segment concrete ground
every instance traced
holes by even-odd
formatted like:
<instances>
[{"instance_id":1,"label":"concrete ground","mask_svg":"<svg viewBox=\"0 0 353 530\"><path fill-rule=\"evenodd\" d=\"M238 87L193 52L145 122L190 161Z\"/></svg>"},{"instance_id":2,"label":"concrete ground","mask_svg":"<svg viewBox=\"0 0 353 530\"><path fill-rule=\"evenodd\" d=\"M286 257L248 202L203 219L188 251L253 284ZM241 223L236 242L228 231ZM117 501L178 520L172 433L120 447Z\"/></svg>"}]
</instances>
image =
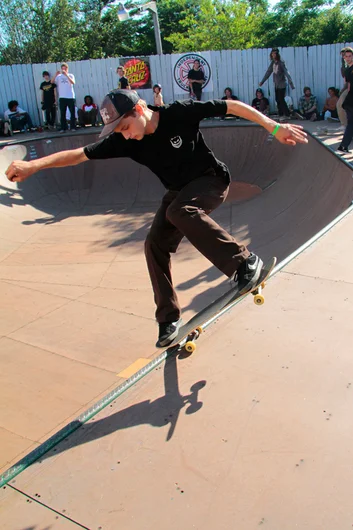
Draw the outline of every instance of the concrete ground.
<instances>
[{"instance_id":1,"label":"concrete ground","mask_svg":"<svg viewBox=\"0 0 353 530\"><path fill-rule=\"evenodd\" d=\"M352 433L350 389L353 381L350 324L353 312L353 292L351 288L352 220L351 214L271 280L264 305L260 310L246 300L217 322L199 339L197 352L189 358L171 358L1 490L0 515L5 529L48 528L231 528L251 529L261 525L272 530L302 528L314 529L351 528L349 457ZM145 171L125 161L118 174L115 166L106 163L41 175L18 190L7 189L3 180L0 199L1 239L0 285L2 302L0 326L0 406L1 472L7 469L159 354L154 346L157 330L153 320L153 301L143 257L143 242L162 190ZM229 200L216 214L216 220L266 258L272 255L285 258L348 207L353 197L352 169L314 139L294 150L269 142L261 129L217 123L218 128L205 127L205 137L243 185L233 184ZM173 261L175 279L186 320L228 287L216 270L185 242ZM31 140L28 145L32 157L94 140L88 134L74 138ZM304 124L330 148L339 144L335 125L328 125L329 135L316 128L322 123Z\"/></svg>"}]
</instances>

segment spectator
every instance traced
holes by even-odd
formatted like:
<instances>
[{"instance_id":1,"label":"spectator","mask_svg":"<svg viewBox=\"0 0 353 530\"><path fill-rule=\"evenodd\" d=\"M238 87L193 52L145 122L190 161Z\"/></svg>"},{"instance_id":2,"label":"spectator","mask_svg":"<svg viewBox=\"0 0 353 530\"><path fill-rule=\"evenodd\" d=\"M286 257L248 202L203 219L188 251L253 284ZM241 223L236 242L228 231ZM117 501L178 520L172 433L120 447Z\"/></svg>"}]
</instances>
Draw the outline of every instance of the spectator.
<instances>
[{"instance_id":1,"label":"spectator","mask_svg":"<svg viewBox=\"0 0 353 530\"><path fill-rule=\"evenodd\" d=\"M271 62L262 80L259 84L260 88L272 73L275 87L275 95L279 116L281 121L290 116L289 110L285 101L286 87L286 77L293 91L295 88L292 79L285 65L285 62L281 58L278 48L273 48L270 54L270 58Z\"/></svg>"},{"instance_id":2,"label":"spectator","mask_svg":"<svg viewBox=\"0 0 353 530\"><path fill-rule=\"evenodd\" d=\"M343 104L343 108L347 114L347 126L345 132L338 150L345 153L349 153L349 146L353 138L353 49L348 47L347 46L345 53L344 58L347 65L345 72L345 79L348 85L348 91L347 95Z\"/></svg>"},{"instance_id":3,"label":"spectator","mask_svg":"<svg viewBox=\"0 0 353 530\"><path fill-rule=\"evenodd\" d=\"M64 133L68 128L66 116L66 109L68 108L70 112L70 131L76 131L75 116L75 93L74 88L75 82L75 78L73 74L69 73L69 68L67 63L61 63L61 72L57 71L51 82L56 84L59 98L60 116L61 129L59 133Z\"/></svg>"},{"instance_id":4,"label":"spectator","mask_svg":"<svg viewBox=\"0 0 353 530\"><path fill-rule=\"evenodd\" d=\"M199 101L201 101L202 91L202 85L204 84L205 80L204 72L200 69L200 61L196 59L193 64L193 68L189 70L188 75L189 85L189 89L191 98L195 98Z\"/></svg>"},{"instance_id":5,"label":"spectator","mask_svg":"<svg viewBox=\"0 0 353 530\"><path fill-rule=\"evenodd\" d=\"M164 104L162 94L162 88L160 84L156 84L153 86L154 106L159 107L164 106Z\"/></svg>"},{"instance_id":6,"label":"spectator","mask_svg":"<svg viewBox=\"0 0 353 530\"><path fill-rule=\"evenodd\" d=\"M334 87L329 87L328 90L329 97L328 98L327 97L323 108L322 115L322 119L327 120L333 119L336 121L338 120L337 105L337 104L339 97L339 91Z\"/></svg>"},{"instance_id":7,"label":"spectator","mask_svg":"<svg viewBox=\"0 0 353 530\"><path fill-rule=\"evenodd\" d=\"M56 84L51 82L50 75L48 71L43 71L42 78L43 76L44 80L40 85L41 95L41 100L42 110L45 111L45 121L46 125L49 129L54 127L56 116Z\"/></svg>"},{"instance_id":8,"label":"spectator","mask_svg":"<svg viewBox=\"0 0 353 530\"><path fill-rule=\"evenodd\" d=\"M224 96L220 99L225 100L238 100L238 97L234 95L233 96L232 90L230 87L226 87L224 91ZM224 120L226 118L230 118L240 120L240 118L239 117L234 115L227 114L223 117L221 117L221 120Z\"/></svg>"},{"instance_id":9,"label":"spectator","mask_svg":"<svg viewBox=\"0 0 353 530\"><path fill-rule=\"evenodd\" d=\"M252 107L254 108L263 114L269 116L269 102L268 98L264 97L264 93L262 89L258 88L256 91L256 96L253 100L252 103Z\"/></svg>"},{"instance_id":10,"label":"spectator","mask_svg":"<svg viewBox=\"0 0 353 530\"><path fill-rule=\"evenodd\" d=\"M300 97L298 107L298 111L296 114L298 118L313 121L317 121L317 100L316 96L312 95L310 87L304 87L303 91L304 95Z\"/></svg>"},{"instance_id":11,"label":"spectator","mask_svg":"<svg viewBox=\"0 0 353 530\"><path fill-rule=\"evenodd\" d=\"M220 99L225 100L238 100L238 97L234 95L233 96L232 89L230 87L226 87L224 91L224 96Z\"/></svg>"},{"instance_id":12,"label":"spectator","mask_svg":"<svg viewBox=\"0 0 353 530\"><path fill-rule=\"evenodd\" d=\"M341 90L339 99L337 103L337 111L338 115L341 125L340 130L345 131L347 124L347 116L346 112L342 106L348 93L348 84L345 80L345 71L347 67L344 56L347 48L342 48L340 53L341 59L341 74L344 81L344 84Z\"/></svg>"},{"instance_id":13,"label":"spectator","mask_svg":"<svg viewBox=\"0 0 353 530\"><path fill-rule=\"evenodd\" d=\"M11 125L12 131L24 131L27 129L31 131L35 130L31 118L28 113L28 112L19 107L19 103L15 100L11 100L8 104L8 110L4 111L4 116L5 120L9 121Z\"/></svg>"},{"instance_id":14,"label":"spectator","mask_svg":"<svg viewBox=\"0 0 353 530\"><path fill-rule=\"evenodd\" d=\"M116 71L119 77L118 87L116 88L121 89L131 89L128 79L125 75L125 69L123 66L119 66Z\"/></svg>"},{"instance_id":15,"label":"spectator","mask_svg":"<svg viewBox=\"0 0 353 530\"><path fill-rule=\"evenodd\" d=\"M97 105L93 102L93 98L89 95L86 95L84 99L84 103L81 109L78 110L78 120L81 127L85 127L87 125L96 126L97 112L98 112Z\"/></svg>"}]
</instances>

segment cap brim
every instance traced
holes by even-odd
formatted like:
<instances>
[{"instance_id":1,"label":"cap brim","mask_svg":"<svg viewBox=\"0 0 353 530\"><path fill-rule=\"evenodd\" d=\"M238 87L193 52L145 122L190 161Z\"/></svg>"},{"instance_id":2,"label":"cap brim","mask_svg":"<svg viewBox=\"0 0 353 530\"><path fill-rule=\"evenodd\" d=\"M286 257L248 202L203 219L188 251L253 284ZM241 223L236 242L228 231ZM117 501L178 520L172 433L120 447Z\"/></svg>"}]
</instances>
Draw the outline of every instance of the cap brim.
<instances>
[{"instance_id":1,"label":"cap brim","mask_svg":"<svg viewBox=\"0 0 353 530\"><path fill-rule=\"evenodd\" d=\"M99 136L99 138L101 138L107 136L113 132L116 127L122 119L124 115L122 115L113 122L106 125L104 127L102 131Z\"/></svg>"}]
</instances>

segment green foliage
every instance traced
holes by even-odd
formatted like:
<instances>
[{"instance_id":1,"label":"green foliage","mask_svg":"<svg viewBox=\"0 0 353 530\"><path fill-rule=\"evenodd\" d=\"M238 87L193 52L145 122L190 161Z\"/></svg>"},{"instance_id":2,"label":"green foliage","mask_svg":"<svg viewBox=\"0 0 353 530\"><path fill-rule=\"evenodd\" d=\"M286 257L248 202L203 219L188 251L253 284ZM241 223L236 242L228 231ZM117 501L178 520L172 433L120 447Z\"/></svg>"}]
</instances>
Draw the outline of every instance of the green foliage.
<instances>
[{"instance_id":1,"label":"green foliage","mask_svg":"<svg viewBox=\"0 0 353 530\"><path fill-rule=\"evenodd\" d=\"M179 22L183 30L173 34L167 38L172 44L175 51L182 52L192 50L204 50L241 49L259 46L261 44L260 37L256 35L256 30L258 26L259 15L251 9L250 3L246 0L234 0L226 2L221 0L201 0L200 9L197 13L187 13L184 19Z\"/></svg>"},{"instance_id":2,"label":"green foliage","mask_svg":"<svg viewBox=\"0 0 353 530\"><path fill-rule=\"evenodd\" d=\"M305 46L338 42L348 42L353 40L353 0L344 0L331 4L331 0L280 0L272 9L266 0L157 0L163 49L164 53L192 51L232 49L244 49L252 47L291 46ZM128 21L120 22L117 15L118 9L112 0L2 0L0 4L0 64L59 62L65 60L76 60L118 56L149 55L156 52L152 17L150 12L139 14L135 4L125 5L133 16ZM140 5L146 2L139 0Z\"/></svg>"}]
</instances>

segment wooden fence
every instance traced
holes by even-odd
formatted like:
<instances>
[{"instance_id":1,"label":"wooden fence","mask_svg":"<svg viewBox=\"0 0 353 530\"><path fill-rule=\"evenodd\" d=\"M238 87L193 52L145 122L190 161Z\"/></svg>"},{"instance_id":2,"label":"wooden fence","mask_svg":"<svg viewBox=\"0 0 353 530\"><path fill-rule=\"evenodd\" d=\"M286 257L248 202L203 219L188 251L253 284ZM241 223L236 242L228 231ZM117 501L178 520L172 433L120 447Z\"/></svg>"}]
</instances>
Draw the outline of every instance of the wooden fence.
<instances>
[{"instance_id":1,"label":"wooden fence","mask_svg":"<svg viewBox=\"0 0 353 530\"><path fill-rule=\"evenodd\" d=\"M352 42L311 47L283 48L280 52L290 72L296 89L288 91L296 106L304 86L309 85L322 106L327 95L327 88L331 86L342 87L342 80L340 69L340 49L346 45L352 46ZM206 94L208 98L221 98L225 87L230 86L240 100L250 104L255 95L255 91L269 64L270 49L251 49L243 50L211 51L211 67L213 82L213 92ZM42 80L42 71L47 70L52 74L61 67L59 63L44 64L0 66L0 115L6 110L8 101L12 99L18 100L21 107L28 111L35 123L42 123L42 116L40 102L41 97L39 87ZM117 86L116 68L119 63L119 58L110 58L73 62L69 63L70 70L75 76L77 82L75 86L77 105L81 107L85 95L90 94L98 104L109 90ZM162 84L165 103L181 97L174 94L172 72L172 55L155 56L149 56L153 83ZM266 96L270 98L271 110L275 109L273 81L271 77L263 87ZM152 90L139 90L139 95L149 103L153 101Z\"/></svg>"}]
</instances>

